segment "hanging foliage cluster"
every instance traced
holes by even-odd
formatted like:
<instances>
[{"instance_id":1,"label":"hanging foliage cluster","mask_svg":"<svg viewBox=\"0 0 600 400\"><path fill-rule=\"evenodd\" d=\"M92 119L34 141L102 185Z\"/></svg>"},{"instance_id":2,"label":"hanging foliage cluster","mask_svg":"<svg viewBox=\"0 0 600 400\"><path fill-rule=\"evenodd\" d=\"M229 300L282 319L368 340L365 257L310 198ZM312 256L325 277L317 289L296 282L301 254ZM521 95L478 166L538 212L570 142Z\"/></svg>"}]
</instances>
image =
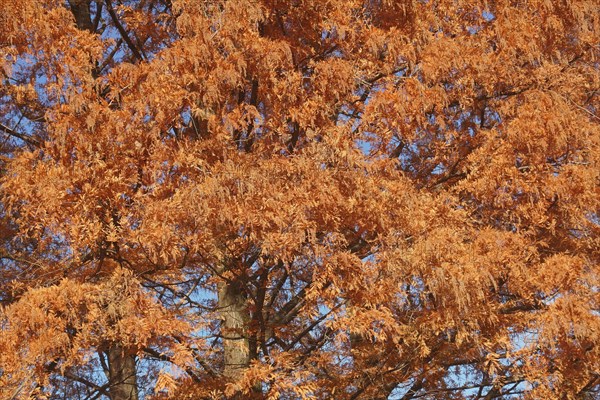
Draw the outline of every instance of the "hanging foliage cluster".
<instances>
[{"instance_id":1,"label":"hanging foliage cluster","mask_svg":"<svg viewBox=\"0 0 600 400\"><path fill-rule=\"evenodd\" d=\"M0 0L0 399L397 399L594 398L600 389L600 8L596 0L541 1L392 0Z\"/></svg>"}]
</instances>

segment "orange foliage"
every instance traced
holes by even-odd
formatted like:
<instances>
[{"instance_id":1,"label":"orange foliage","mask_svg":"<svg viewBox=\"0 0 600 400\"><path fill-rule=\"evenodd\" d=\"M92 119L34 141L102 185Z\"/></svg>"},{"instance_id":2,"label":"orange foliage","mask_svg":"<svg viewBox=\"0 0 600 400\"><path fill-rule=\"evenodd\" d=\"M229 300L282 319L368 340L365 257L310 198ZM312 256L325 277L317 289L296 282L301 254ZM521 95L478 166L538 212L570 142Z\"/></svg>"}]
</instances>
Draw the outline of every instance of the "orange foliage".
<instances>
[{"instance_id":1,"label":"orange foliage","mask_svg":"<svg viewBox=\"0 0 600 400\"><path fill-rule=\"evenodd\" d=\"M595 0L540 1L240 0L38 0L24 1L0 0L0 135L1 194L0 253L0 398L230 399L594 398L600 389L600 7Z\"/></svg>"}]
</instances>

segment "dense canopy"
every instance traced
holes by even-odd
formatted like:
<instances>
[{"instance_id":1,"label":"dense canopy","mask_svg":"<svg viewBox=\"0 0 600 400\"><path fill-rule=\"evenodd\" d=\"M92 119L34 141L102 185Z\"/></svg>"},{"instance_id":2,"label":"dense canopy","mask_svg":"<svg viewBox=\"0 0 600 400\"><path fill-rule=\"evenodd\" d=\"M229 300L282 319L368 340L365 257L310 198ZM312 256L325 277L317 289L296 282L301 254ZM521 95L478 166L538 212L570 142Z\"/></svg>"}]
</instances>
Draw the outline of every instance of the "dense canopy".
<instances>
[{"instance_id":1,"label":"dense canopy","mask_svg":"<svg viewBox=\"0 0 600 400\"><path fill-rule=\"evenodd\" d=\"M0 399L461 399L592 399L600 394L600 5L597 0L539 1L397 0L0 0Z\"/></svg>"}]
</instances>

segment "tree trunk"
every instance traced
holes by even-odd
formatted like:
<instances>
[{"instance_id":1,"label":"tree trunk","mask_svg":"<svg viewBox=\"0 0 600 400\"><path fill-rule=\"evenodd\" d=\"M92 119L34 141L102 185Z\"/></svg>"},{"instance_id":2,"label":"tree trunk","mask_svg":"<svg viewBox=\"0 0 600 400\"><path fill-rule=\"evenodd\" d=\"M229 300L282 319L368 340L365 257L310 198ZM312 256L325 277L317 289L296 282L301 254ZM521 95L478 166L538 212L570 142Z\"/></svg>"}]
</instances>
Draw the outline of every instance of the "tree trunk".
<instances>
[{"instance_id":1,"label":"tree trunk","mask_svg":"<svg viewBox=\"0 0 600 400\"><path fill-rule=\"evenodd\" d=\"M222 321L221 332L224 350L224 366L223 375L230 380L238 380L250 364L250 352L248 334L248 325L250 318L248 307L248 301L239 284L235 282L219 283L218 300L218 304Z\"/></svg>"},{"instance_id":2,"label":"tree trunk","mask_svg":"<svg viewBox=\"0 0 600 400\"><path fill-rule=\"evenodd\" d=\"M138 400L138 391L136 377L136 364L135 355L127 354L121 345L114 345L108 350L109 372L109 376L110 388L109 392L111 400Z\"/></svg>"},{"instance_id":3,"label":"tree trunk","mask_svg":"<svg viewBox=\"0 0 600 400\"><path fill-rule=\"evenodd\" d=\"M68 0L69 4L76 21L77 27L82 30L87 30L91 32L93 31L93 25L90 13L90 6L91 0Z\"/></svg>"}]
</instances>

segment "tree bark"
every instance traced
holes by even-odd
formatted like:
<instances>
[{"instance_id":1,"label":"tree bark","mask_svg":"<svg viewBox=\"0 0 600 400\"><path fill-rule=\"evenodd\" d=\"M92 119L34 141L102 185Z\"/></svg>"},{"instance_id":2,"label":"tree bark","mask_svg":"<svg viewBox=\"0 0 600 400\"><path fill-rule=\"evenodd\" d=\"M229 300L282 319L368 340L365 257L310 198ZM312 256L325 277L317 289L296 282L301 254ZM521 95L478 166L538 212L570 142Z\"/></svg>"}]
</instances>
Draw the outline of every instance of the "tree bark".
<instances>
[{"instance_id":1,"label":"tree bark","mask_svg":"<svg viewBox=\"0 0 600 400\"><path fill-rule=\"evenodd\" d=\"M78 28L82 30L87 30L91 32L93 31L93 25L90 13L90 6L91 0L68 0L71 10L75 18L76 22Z\"/></svg>"},{"instance_id":2,"label":"tree bark","mask_svg":"<svg viewBox=\"0 0 600 400\"><path fill-rule=\"evenodd\" d=\"M248 335L248 326L250 319L247 297L238 283L234 282L224 282L219 284L218 297L218 304L222 322L221 329L221 333L224 351L224 364L223 375L230 380L238 380L248 367L250 362L250 351Z\"/></svg>"},{"instance_id":3,"label":"tree bark","mask_svg":"<svg viewBox=\"0 0 600 400\"><path fill-rule=\"evenodd\" d=\"M136 364L135 355L126 353L122 346L118 345L114 345L108 350L109 374L110 389L109 391L111 400L138 400L138 392L136 374Z\"/></svg>"}]
</instances>

